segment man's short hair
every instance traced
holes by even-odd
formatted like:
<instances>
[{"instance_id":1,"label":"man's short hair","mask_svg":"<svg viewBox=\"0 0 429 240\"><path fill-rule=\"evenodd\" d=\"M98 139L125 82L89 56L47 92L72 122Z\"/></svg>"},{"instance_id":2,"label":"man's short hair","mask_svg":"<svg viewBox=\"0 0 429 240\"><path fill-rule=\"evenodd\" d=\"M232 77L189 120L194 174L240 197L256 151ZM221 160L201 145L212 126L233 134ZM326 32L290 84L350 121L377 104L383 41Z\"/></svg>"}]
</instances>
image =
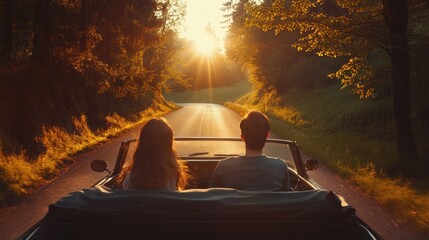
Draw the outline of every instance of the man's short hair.
<instances>
[{"instance_id":1,"label":"man's short hair","mask_svg":"<svg viewBox=\"0 0 429 240\"><path fill-rule=\"evenodd\" d=\"M241 120L240 125L241 132L247 147L252 150L257 150L262 151L270 128L270 124L268 119L263 113L256 111L251 111Z\"/></svg>"}]
</instances>

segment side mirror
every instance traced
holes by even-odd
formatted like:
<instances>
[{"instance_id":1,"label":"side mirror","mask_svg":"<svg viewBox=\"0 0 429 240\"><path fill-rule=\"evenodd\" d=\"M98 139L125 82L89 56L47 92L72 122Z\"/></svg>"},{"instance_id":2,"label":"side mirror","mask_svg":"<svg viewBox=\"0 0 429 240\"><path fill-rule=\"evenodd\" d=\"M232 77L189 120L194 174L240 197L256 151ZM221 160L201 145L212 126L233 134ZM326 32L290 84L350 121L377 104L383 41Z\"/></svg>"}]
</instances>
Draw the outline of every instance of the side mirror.
<instances>
[{"instance_id":1,"label":"side mirror","mask_svg":"<svg viewBox=\"0 0 429 240\"><path fill-rule=\"evenodd\" d=\"M309 159L305 161L305 167L307 171L311 171L315 170L319 168L319 162L317 160L313 159Z\"/></svg>"},{"instance_id":2,"label":"side mirror","mask_svg":"<svg viewBox=\"0 0 429 240\"><path fill-rule=\"evenodd\" d=\"M107 167L107 163L105 161L101 160L93 160L91 163L91 169L96 172L100 172L107 171L110 173L110 172Z\"/></svg>"}]
</instances>

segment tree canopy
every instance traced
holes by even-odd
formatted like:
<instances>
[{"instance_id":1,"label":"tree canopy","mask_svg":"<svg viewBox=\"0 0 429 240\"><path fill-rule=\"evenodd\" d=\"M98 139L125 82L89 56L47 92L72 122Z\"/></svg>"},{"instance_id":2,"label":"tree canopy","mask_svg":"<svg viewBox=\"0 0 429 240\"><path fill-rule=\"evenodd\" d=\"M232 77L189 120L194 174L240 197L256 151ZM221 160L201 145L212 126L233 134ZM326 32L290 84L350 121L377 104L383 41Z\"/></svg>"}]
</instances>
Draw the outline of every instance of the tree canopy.
<instances>
[{"instance_id":1,"label":"tree canopy","mask_svg":"<svg viewBox=\"0 0 429 240\"><path fill-rule=\"evenodd\" d=\"M34 137L41 134L42 125L50 126L55 125L65 126L72 132L71 118L75 116L86 115L90 126L96 128L104 126L106 116L117 112L126 117L136 114L155 100L162 101L162 91L168 87L167 81L174 80L174 58L182 46L176 29L185 11L180 0L149 0L145 1L133 0L118 1L114 0L5 0L0 2L0 28L2 35L0 42L0 72L1 104L0 136L4 141L3 149L18 149L34 145Z\"/></svg>"},{"instance_id":2,"label":"tree canopy","mask_svg":"<svg viewBox=\"0 0 429 240\"><path fill-rule=\"evenodd\" d=\"M299 86L306 89L313 87L320 84L327 84L326 76L330 71L330 66L336 64L325 62L323 63L314 61L314 57L307 53L299 52L291 45L299 39L299 32L293 32L283 31L276 34L273 29L261 29L247 23L252 16L248 10L249 6L249 1L232 1L225 4L224 10L227 12L231 23L226 42L226 52L228 57L243 64L252 76L250 80L257 90L262 90L275 91L281 93L285 91L292 86ZM328 67L320 66L327 63ZM314 71L308 72L309 68Z\"/></svg>"}]
</instances>

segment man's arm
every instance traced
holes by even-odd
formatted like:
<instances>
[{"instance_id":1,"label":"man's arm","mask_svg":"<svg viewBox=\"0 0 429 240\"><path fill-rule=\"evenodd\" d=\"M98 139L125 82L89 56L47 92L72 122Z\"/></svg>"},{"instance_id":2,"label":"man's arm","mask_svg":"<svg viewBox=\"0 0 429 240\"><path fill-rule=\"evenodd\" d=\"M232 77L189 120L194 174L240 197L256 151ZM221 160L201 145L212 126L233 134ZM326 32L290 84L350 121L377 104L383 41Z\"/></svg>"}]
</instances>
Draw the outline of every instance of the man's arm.
<instances>
[{"instance_id":1,"label":"man's arm","mask_svg":"<svg viewBox=\"0 0 429 240\"><path fill-rule=\"evenodd\" d=\"M286 191L290 191L290 184L289 173L287 164L285 161L286 167L285 174L285 178L283 182L283 190Z\"/></svg>"}]
</instances>

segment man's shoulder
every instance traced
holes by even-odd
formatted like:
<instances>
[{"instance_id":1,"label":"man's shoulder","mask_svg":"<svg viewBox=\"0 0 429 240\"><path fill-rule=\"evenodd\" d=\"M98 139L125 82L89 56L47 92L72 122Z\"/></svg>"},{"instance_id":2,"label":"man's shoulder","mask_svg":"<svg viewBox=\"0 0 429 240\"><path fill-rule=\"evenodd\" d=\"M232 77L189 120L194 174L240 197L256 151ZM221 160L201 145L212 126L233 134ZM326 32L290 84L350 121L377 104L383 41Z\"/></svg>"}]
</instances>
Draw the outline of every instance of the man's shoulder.
<instances>
[{"instance_id":1,"label":"man's shoulder","mask_svg":"<svg viewBox=\"0 0 429 240\"><path fill-rule=\"evenodd\" d=\"M282 159L277 157L263 156L269 161L271 161L280 165L287 165L285 161Z\"/></svg>"},{"instance_id":2,"label":"man's shoulder","mask_svg":"<svg viewBox=\"0 0 429 240\"><path fill-rule=\"evenodd\" d=\"M253 159L257 159L265 161L267 161L280 164L282 165L286 165L286 162L282 159L277 157L273 157L264 155L263 156L255 157L237 156L229 157L225 159L219 161L219 164L233 164L241 161L245 161Z\"/></svg>"},{"instance_id":3,"label":"man's shoulder","mask_svg":"<svg viewBox=\"0 0 429 240\"><path fill-rule=\"evenodd\" d=\"M232 156L225 159L220 160L218 163L218 167L220 166L224 167L227 166L231 166L239 164L241 164L242 160L243 162L245 158L244 156Z\"/></svg>"},{"instance_id":4,"label":"man's shoulder","mask_svg":"<svg viewBox=\"0 0 429 240\"><path fill-rule=\"evenodd\" d=\"M241 160L245 158L244 156L233 156L229 157L225 159L220 160L219 163L227 164L234 161Z\"/></svg>"}]
</instances>

